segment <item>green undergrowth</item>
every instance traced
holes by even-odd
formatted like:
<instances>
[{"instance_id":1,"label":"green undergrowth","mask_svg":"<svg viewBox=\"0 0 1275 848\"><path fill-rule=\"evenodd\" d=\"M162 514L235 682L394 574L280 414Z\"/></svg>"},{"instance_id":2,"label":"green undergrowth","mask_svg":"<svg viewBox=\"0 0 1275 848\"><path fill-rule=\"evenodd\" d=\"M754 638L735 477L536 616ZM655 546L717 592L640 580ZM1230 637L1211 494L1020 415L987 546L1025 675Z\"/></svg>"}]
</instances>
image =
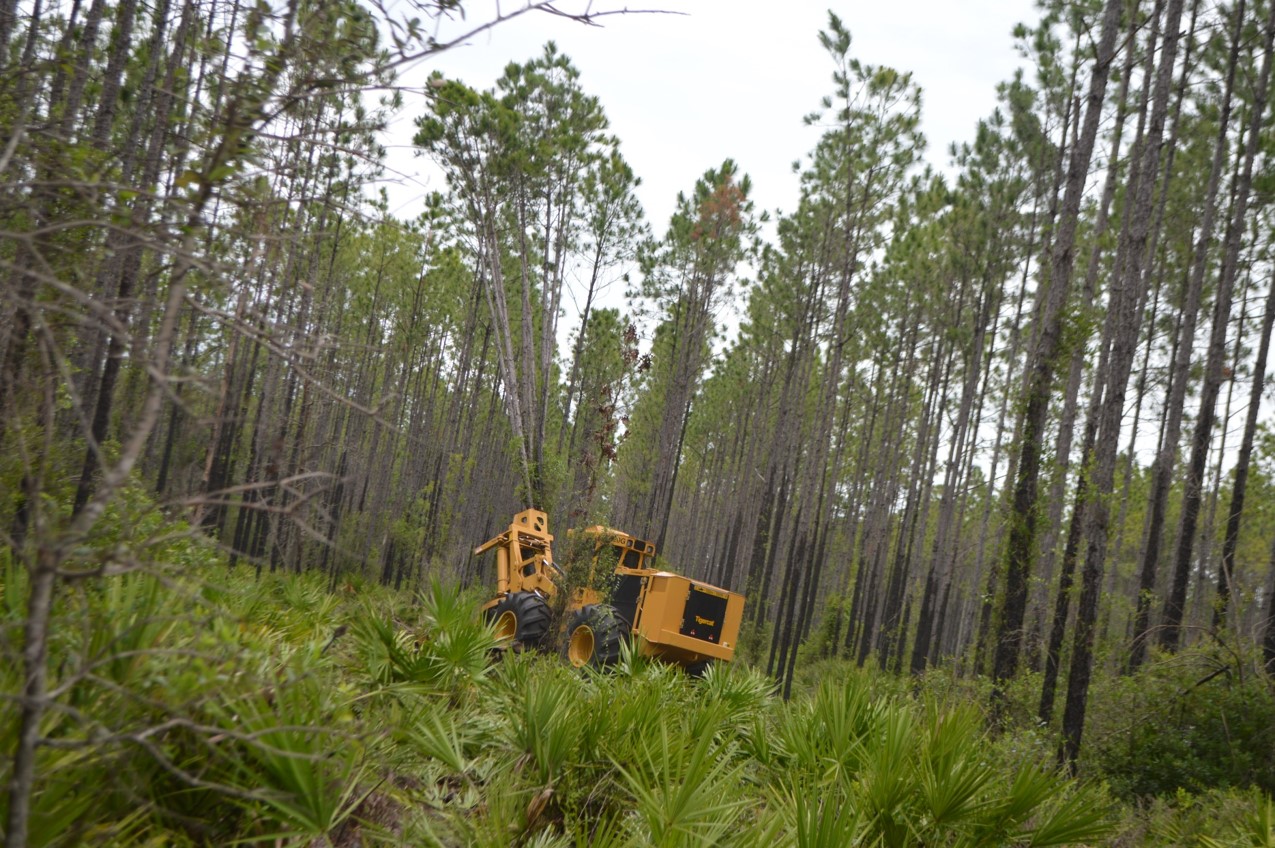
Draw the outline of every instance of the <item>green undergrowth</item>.
<instances>
[{"instance_id":1,"label":"green undergrowth","mask_svg":"<svg viewBox=\"0 0 1275 848\"><path fill-rule=\"evenodd\" d=\"M1182 789L1170 796L1149 799L1124 809L1122 818L1111 841L1112 846L1198 846L1202 848L1219 848L1235 846L1275 847L1275 802L1260 790L1212 789L1194 795Z\"/></svg>"},{"instance_id":2,"label":"green undergrowth","mask_svg":"<svg viewBox=\"0 0 1275 848\"><path fill-rule=\"evenodd\" d=\"M1104 774L1117 796L1132 800L1176 798L1183 791L1193 796L1217 790L1254 788L1275 794L1275 684L1260 668L1260 660L1207 645L1174 655L1159 655L1135 676L1108 676L1098 681L1090 700L1093 731L1087 737L1090 766Z\"/></svg>"},{"instance_id":3,"label":"green undergrowth","mask_svg":"<svg viewBox=\"0 0 1275 848\"><path fill-rule=\"evenodd\" d=\"M1243 844L1243 822L1264 807L1233 797L1235 831L1212 831L1199 810L1146 809L1136 818L1114 806L1102 785L1073 782L1054 770L1047 746L990 738L983 715L954 692L926 695L844 666L809 681L789 703L778 699L768 678L739 664L714 668L699 682L670 667L627 654L612 674L581 674L551 656L504 653L477 614L478 598L435 584L416 597L346 582L332 592L320 575L270 575L205 565L182 575L137 573L79 583L59 593L50 654L51 689L57 697L44 718L32 823L33 845L121 845L746 846L1097 845L1128 837L1149 845L1176 827L1195 844ZM6 566L3 579L0 727L0 779L6 783L15 740L25 580L19 570Z\"/></svg>"}]
</instances>

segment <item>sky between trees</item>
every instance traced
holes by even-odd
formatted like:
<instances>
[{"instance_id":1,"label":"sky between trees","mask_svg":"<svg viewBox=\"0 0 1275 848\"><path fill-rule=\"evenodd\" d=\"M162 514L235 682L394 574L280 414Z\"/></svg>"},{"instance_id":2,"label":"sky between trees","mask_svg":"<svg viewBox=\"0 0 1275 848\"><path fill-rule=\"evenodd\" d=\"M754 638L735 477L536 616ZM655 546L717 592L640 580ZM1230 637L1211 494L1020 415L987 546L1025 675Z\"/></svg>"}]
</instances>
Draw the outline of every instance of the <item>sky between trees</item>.
<instances>
[{"instance_id":1,"label":"sky between trees","mask_svg":"<svg viewBox=\"0 0 1275 848\"><path fill-rule=\"evenodd\" d=\"M666 9L670 14L636 14L603 19L600 26L585 26L546 15L530 15L501 25L413 69L403 82L418 85L433 70L479 89L490 87L510 61L526 61L552 39L581 71L582 85L605 104L612 131L622 139L625 155L644 182L637 190L649 221L659 230L672 212L677 193L692 185L704 169L732 156L752 178L758 209L791 211L797 200L797 179L790 166L818 141L819 128L803 126L803 117L817 109L827 87L828 61L816 38L832 7L853 33L853 53L864 61L912 73L923 90L922 129L928 140L927 161L937 169L953 174L948 145L971 140L977 121L996 107L996 87L1025 62L1015 50L1012 27L1038 17L1030 0L903 0L893 3L857 2L830 5L822 0L796 0L782 5L755 0L651 0L626 4L631 9ZM422 98L410 96L391 129L388 188L393 213L408 218L420 210L425 192L445 189L440 176L411 144L412 120L423 110Z\"/></svg>"}]
</instances>

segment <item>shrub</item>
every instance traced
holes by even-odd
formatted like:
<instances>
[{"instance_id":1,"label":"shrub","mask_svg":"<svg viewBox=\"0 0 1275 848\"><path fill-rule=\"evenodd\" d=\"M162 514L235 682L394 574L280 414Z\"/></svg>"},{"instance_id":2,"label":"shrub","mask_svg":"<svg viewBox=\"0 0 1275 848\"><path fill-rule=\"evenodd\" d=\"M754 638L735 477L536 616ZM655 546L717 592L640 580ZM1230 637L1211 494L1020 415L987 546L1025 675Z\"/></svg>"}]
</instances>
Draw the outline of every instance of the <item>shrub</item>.
<instances>
[{"instance_id":1,"label":"shrub","mask_svg":"<svg viewBox=\"0 0 1275 848\"><path fill-rule=\"evenodd\" d=\"M1263 675L1248 673L1243 659L1208 650L1194 650L1155 661L1133 676L1095 680L1083 752L1085 766L1104 775L1119 798L1144 799L1156 796L1172 797L1181 789L1196 794L1212 789L1259 787L1268 793L1275 792L1275 692Z\"/></svg>"}]
</instances>

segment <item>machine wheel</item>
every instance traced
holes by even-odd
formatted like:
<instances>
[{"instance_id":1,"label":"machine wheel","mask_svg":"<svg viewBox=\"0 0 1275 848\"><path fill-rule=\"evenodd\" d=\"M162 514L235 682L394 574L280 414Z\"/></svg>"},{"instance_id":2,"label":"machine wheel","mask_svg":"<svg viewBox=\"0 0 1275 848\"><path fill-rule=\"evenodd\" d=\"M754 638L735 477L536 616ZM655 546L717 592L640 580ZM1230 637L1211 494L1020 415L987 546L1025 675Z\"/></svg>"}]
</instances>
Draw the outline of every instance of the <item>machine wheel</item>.
<instances>
[{"instance_id":1,"label":"machine wheel","mask_svg":"<svg viewBox=\"0 0 1275 848\"><path fill-rule=\"evenodd\" d=\"M509 595L489 611L488 618L494 625L497 638L503 640L511 640L525 647L541 648L550 629L550 609L545 599L532 592L517 592Z\"/></svg>"},{"instance_id":2,"label":"machine wheel","mask_svg":"<svg viewBox=\"0 0 1275 848\"><path fill-rule=\"evenodd\" d=\"M611 606L598 604L585 606L575 613L568 628L564 656L571 665L580 668L587 665L599 669L615 664L620 659L620 647L625 635L626 628L622 620Z\"/></svg>"},{"instance_id":3,"label":"machine wheel","mask_svg":"<svg viewBox=\"0 0 1275 848\"><path fill-rule=\"evenodd\" d=\"M715 664L715 660L710 658L685 665L684 669L687 676L693 679L702 679L711 667Z\"/></svg>"}]
</instances>

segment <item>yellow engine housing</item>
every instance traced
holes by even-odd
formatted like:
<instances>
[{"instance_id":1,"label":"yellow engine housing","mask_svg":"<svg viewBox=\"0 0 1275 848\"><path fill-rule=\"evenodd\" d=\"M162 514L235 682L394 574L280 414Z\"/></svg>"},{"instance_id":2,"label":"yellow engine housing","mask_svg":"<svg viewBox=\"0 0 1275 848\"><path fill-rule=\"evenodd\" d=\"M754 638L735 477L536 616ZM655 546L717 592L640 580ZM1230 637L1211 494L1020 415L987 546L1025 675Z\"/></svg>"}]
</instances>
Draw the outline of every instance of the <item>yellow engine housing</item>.
<instances>
[{"instance_id":1,"label":"yellow engine housing","mask_svg":"<svg viewBox=\"0 0 1275 848\"><path fill-rule=\"evenodd\" d=\"M643 652L680 663L691 663L710 659L730 661L733 657L742 621L744 596L672 573L659 571L648 572L641 577L643 583L632 632L642 637Z\"/></svg>"}]
</instances>

